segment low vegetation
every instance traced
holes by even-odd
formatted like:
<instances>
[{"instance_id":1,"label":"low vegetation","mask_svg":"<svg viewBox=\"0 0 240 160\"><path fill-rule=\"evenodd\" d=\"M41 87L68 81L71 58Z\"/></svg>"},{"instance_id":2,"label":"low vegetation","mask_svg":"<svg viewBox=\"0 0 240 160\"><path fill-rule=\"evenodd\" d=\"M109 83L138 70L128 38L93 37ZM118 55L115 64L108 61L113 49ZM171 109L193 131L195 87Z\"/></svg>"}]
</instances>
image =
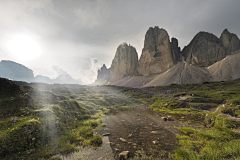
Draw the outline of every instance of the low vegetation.
<instances>
[{"instance_id":1,"label":"low vegetation","mask_svg":"<svg viewBox=\"0 0 240 160\"><path fill-rule=\"evenodd\" d=\"M108 114L113 114L127 109L131 106L136 105L141 103L145 104L151 102L149 109L159 112L163 112L173 115L177 120L185 116L185 121L194 123L203 124L203 128L177 127L183 133L177 136L179 143L175 150L175 153L166 153L153 151L152 157L142 157L142 159L162 159L204 160L211 159L240 159L240 79L232 81L224 82L207 82L196 84L175 85L154 87L139 89L111 86L91 87L75 85L50 85L34 83L29 84L22 82L18 82L20 89L6 90L0 90L0 159L53 159L52 155L67 154L78 150L80 146L87 146L96 147L102 144L102 137L93 131L99 126L106 128L107 124L102 123L103 117ZM137 157L132 159L139 159Z\"/></svg>"}]
</instances>

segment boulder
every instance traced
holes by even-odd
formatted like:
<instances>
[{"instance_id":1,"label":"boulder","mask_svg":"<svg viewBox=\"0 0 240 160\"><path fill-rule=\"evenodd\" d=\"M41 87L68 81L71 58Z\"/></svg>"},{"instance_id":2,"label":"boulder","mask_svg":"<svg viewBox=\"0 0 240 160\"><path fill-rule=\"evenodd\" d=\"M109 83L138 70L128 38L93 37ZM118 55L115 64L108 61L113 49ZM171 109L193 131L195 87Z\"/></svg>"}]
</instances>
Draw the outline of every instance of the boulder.
<instances>
[{"instance_id":1,"label":"boulder","mask_svg":"<svg viewBox=\"0 0 240 160\"><path fill-rule=\"evenodd\" d=\"M129 155L129 151L123 151L119 154L119 158L123 160L124 160L128 159Z\"/></svg>"},{"instance_id":2,"label":"boulder","mask_svg":"<svg viewBox=\"0 0 240 160\"><path fill-rule=\"evenodd\" d=\"M219 38L214 35L210 33L204 32L199 32L193 39L188 46L184 47L184 48L181 53L184 57L185 61L189 64L191 64L202 67L207 67L221 60L226 57L227 53L224 47L220 42Z\"/></svg>"},{"instance_id":3,"label":"boulder","mask_svg":"<svg viewBox=\"0 0 240 160\"><path fill-rule=\"evenodd\" d=\"M153 27L155 28L150 27L145 36L144 47L142 51L142 54L139 61L139 67L138 69L139 75L147 75L159 73L163 72L167 70L174 65L175 61L176 61L175 54L175 52L173 57L172 53L171 46L168 33L165 29L159 29L159 27ZM173 45L175 45L175 42L173 42Z\"/></svg>"},{"instance_id":4,"label":"boulder","mask_svg":"<svg viewBox=\"0 0 240 160\"><path fill-rule=\"evenodd\" d=\"M125 43L122 43L117 49L116 53L111 65L110 72L110 81L116 81L127 76L132 76L137 74L138 59L138 55L135 48L132 46Z\"/></svg>"},{"instance_id":5,"label":"boulder","mask_svg":"<svg viewBox=\"0 0 240 160\"><path fill-rule=\"evenodd\" d=\"M230 33L226 28L221 35L220 38L220 40L222 44L225 48L227 52L227 54L231 54L231 52L234 52L240 50L240 41L236 34Z\"/></svg>"}]
</instances>

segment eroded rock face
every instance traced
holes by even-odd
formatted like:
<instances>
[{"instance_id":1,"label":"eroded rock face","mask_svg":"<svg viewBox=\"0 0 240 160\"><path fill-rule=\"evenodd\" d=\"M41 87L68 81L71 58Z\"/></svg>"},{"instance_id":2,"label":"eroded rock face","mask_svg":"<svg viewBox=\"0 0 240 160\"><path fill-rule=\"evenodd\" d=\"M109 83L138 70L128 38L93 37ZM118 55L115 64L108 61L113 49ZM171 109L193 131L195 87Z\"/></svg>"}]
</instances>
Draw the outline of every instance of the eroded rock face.
<instances>
[{"instance_id":1,"label":"eroded rock face","mask_svg":"<svg viewBox=\"0 0 240 160\"><path fill-rule=\"evenodd\" d=\"M118 47L114 58L111 65L110 72L110 79L111 81L115 81L127 76L132 76L137 74L138 59L138 55L135 48L125 43L123 43Z\"/></svg>"},{"instance_id":2,"label":"eroded rock face","mask_svg":"<svg viewBox=\"0 0 240 160\"><path fill-rule=\"evenodd\" d=\"M227 53L225 49L218 38L214 35L206 32L199 32L193 39L188 46L184 47L184 48L181 53L184 56L186 63L196 65L202 67L206 67L211 65L218 61L219 61L226 57Z\"/></svg>"},{"instance_id":3,"label":"eroded rock face","mask_svg":"<svg viewBox=\"0 0 240 160\"><path fill-rule=\"evenodd\" d=\"M171 44L171 49L174 61L175 64L177 62L181 59L180 54L180 47L178 45L178 40L176 38L172 38L171 41L170 46Z\"/></svg>"},{"instance_id":4,"label":"eroded rock face","mask_svg":"<svg viewBox=\"0 0 240 160\"><path fill-rule=\"evenodd\" d=\"M107 68L105 64L103 64L103 65L98 71L97 81L103 81L107 80L107 82L110 78L110 70L108 69Z\"/></svg>"},{"instance_id":5,"label":"eroded rock face","mask_svg":"<svg viewBox=\"0 0 240 160\"><path fill-rule=\"evenodd\" d=\"M220 38L220 40L223 46L226 48L227 54L231 54L229 53L234 52L240 50L240 41L236 34L230 33L226 28L221 35Z\"/></svg>"},{"instance_id":6,"label":"eroded rock face","mask_svg":"<svg viewBox=\"0 0 240 160\"><path fill-rule=\"evenodd\" d=\"M140 75L148 75L158 73L160 73L167 70L174 65L175 59L176 59L172 54L171 46L168 33L165 29L160 29L157 27L152 28L151 26L147 32L145 36L144 46L141 57L139 61L139 66L138 71Z\"/></svg>"}]
</instances>

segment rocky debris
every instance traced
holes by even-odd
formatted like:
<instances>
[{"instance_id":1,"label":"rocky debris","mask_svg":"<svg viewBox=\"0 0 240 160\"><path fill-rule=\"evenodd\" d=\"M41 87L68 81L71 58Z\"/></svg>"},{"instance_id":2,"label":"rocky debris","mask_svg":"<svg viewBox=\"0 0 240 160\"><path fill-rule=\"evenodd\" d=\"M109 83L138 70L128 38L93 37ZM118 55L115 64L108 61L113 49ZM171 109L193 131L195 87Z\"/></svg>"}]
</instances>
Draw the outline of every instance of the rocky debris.
<instances>
[{"instance_id":1,"label":"rocky debris","mask_svg":"<svg viewBox=\"0 0 240 160\"><path fill-rule=\"evenodd\" d=\"M112 134L108 133L106 133L101 136L110 136Z\"/></svg>"},{"instance_id":2,"label":"rocky debris","mask_svg":"<svg viewBox=\"0 0 240 160\"><path fill-rule=\"evenodd\" d=\"M130 134L127 136L128 138L132 137L132 134Z\"/></svg>"},{"instance_id":3,"label":"rocky debris","mask_svg":"<svg viewBox=\"0 0 240 160\"><path fill-rule=\"evenodd\" d=\"M167 120L169 121L173 121L175 120L171 117L173 116L167 116Z\"/></svg>"},{"instance_id":4,"label":"rocky debris","mask_svg":"<svg viewBox=\"0 0 240 160\"><path fill-rule=\"evenodd\" d=\"M172 38L170 43L171 47L172 56L173 56L174 63L176 63L181 60L180 51L180 47L178 45L178 40L176 38Z\"/></svg>"},{"instance_id":5,"label":"rocky debris","mask_svg":"<svg viewBox=\"0 0 240 160\"><path fill-rule=\"evenodd\" d=\"M161 132L157 131L151 131L152 134L159 134Z\"/></svg>"},{"instance_id":6,"label":"rocky debris","mask_svg":"<svg viewBox=\"0 0 240 160\"><path fill-rule=\"evenodd\" d=\"M103 66L98 70L97 81L101 81L99 82L104 81L106 81L104 80L109 81L110 77L110 69L107 69L106 65L104 63Z\"/></svg>"},{"instance_id":7,"label":"rocky debris","mask_svg":"<svg viewBox=\"0 0 240 160\"><path fill-rule=\"evenodd\" d=\"M127 143L127 140L122 138L120 138L120 141Z\"/></svg>"},{"instance_id":8,"label":"rocky debris","mask_svg":"<svg viewBox=\"0 0 240 160\"><path fill-rule=\"evenodd\" d=\"M132 76L137 74L138 59L138 55L135 48L132 46L125 44L127 43L122 43L117 49L116 53L111 65L110 72L110 81L116 81L127 76Z\"/></svg>"},{"instance_id":9,"label":"rocky debris","mask_svg":"<svg viewBox=\"0 0 240 160\"><path fill-rule=\"evenodd\" d=\"M159 144L159 142L155 140L156 141L152 141L152 142L154 145Z\"/></svg>"},{"instance_id":10,"label":"rocky debris","mask_svg":"<svg viewBox=\"0 0 240 160\"><path fill-rule=\"evenodd\" d=\"M17 117L13 117L9 120L13 123L12 124L13 126L16 122L17 124Z\"/></svg>"},{"instance_id":11,"label":"rocky debris","mask_svg":"<svg viewBox=\"0 0 240 160\"><path fill-rule=\"evenodd\" d=\"M167 121L167 117L161 117L162 120Z\"/></svg>"},{"instance_id":12,"label":"rocky debris","mask_svg":"<svg viewBox=\"0 0 240 160\"><path fill-rule=\"evenodd\" d=\"M144 76L163 72L167 70L174 65L175 59L177 59L173 57L170 43L169 36L166 30L164 29L160 29L156 26L155 28L150 27L147 32L145 36L144 47L142 51L142 54L139 61L139 66L138 71L140 75L144 75ZM173 42L173 46L175 46L175 42ZM174 51L174 55L175 57L175 53Z\"/></svg>"},{"instance_id":13,"label":"rocky debris","mask_svg":"<svg viewBox=\"0 0 240 160\"><path fill-rule=\"evenodd\" d=\"M113 149L117 152L120 152L120 150L116 148Z\"/></svg>"},{"instance_id":14,"label":"rocky debris","mask_svg":"<svg viewBox=\"0 0 240 160\"><path fill-rule=\"evenodd\" d=\"M34 128L32 124L30 122L30 124L22 128L23 133L22 131L23 135L27 135L31 134L34 130Z\"/></svg>"},{"instance_id":15,"label":"rocky debris","mask_svg":"<svg viewBox=\"0 0 240 160\"><path fill-rule=\"evenodd\" d=\"M236 34L230 33L226 28L221 35L220 38L220 40L224 47L226 48L227 54L231 54L231 52L234 52L240 50L240 41Z\"/></svg>"},{"instance_id":16,"label":"rocky debris","mask_svg":"<svg viewBox=\"0 0 240 160\"><path fill-rule=\"evenodd\" d=\"M239 50L237 54L231 55L220 61L216 63L209 67L209 73L211 76L211 81L224 81L233 80L239 78L240 78L240 71L239 73L240 67L240 52Z\"/></svg>"},{"instance_id":17,"label":"rocky debris","mask_svg":"<svg viewBox=\"0 0 240 160\"><path fill-rule=\"evenodd\" d=\"M123 151L119 154L119 158L123 160L124 160L128 159L129 155L129 151Z\"/></svg>"},{"instance_id":18,"label":"rocky debris","mask_svg":"<svg viewBox=\"0 0 240 160\"><path fill-rule=\"evenodd\" d=\"M226 57L227 53L224 47L220 42L219 38L212 34L207 32L199 32L193 39L190 43L190 44L185 47L184 48L181 53L184 57L185 61L189 64L197 65L198 66L203 67L207 67L221 60Z\"/></svg>"}]
</instances>

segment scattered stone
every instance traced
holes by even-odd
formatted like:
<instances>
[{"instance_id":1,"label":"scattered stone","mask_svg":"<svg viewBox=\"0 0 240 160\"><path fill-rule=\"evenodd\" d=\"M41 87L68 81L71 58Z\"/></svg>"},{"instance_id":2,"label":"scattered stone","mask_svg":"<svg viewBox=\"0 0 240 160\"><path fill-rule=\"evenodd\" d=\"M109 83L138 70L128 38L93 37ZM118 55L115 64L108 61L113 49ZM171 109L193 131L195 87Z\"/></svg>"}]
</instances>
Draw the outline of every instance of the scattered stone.
<instances>
[{"instance_id":1,"label":"scattered stone","mask_svg":"<svg viewBox=\"0 0 240 160\"><path fill-rule=\"evenodd\" d=\"M128 141L122 138L120 138L121 141L126 143Z\"/></svg>"},{"instance_id":2,"label":"scattered stone","mask_svg":"<svg viewBox=\"0 0 240 160\"><path fill-rule=\"evenodd\" d=\"M134 146L138 145L136 143L132 143L133 147Z\"/></svg>"},{"instance_id":3,"label":"scattered stone","mask_svg":"<svg viewBox=\"0 0 240 160\"><path fill-rule=\"evenodd\" d=\"M17 117L12 117L10 121L11 121L13 125L17 122Z\"/></svg>"},{"instance_id":4,"label":"scattered stone","mask_svg":"<svg viewBox=\"0 0 240 160\"><path fill-rule=\"evenodd\" d=\"M132 134L130 134L127 136L128 138L132 137Z\"/></svg>"},{"instance_id":5,"label":"scattered stone","mask_svg":"<svg viewBox=\"0 0 240 160\"><path fill-rule=\"evenodd\" d=\"M128 142L129 145L133 144L131 143L133 142Z\"/></svg>"},{"instance_id":6,"label":"scattered stone","mask_svg":"<svg viewBox=\"0 0 240 160\"><path fill-rule=\"evenodd\" d=\"M120 152L120 150L116 148L113 149L117 152Z\"/></svg>"},{"instance_id":7,"label":"scattered stone","mask_svg":"<svg viewBox=\"0 0 240 160\"><path fill-rule=\"evenodd\" d=\"M129 151L123 151L119 154L119 158L124 160L128 159L129 155Z\"/></svg>"},{"instance_id":8,"label":"scattered stone","mask_svg":"<svg viewBox=\"0 0 240 160\"><path fill-rule=\"evenodd\" d=\"M150 133L154 134L158 134L162 132L157 131L153 131Z\"/></svg>"},{"instance_id":9,"label":"scattered stone","mask_svg":"<svg viewBox=\"0 0 240 160\"><path fill-rule=\"evenodd\" d=\"M162 120L167 121L167 117L161 117Z\"/></svg>"},{"instance_id":10,"label":"scattered stone","mask_svg":"<svg viewBox=\"0 0 240 160\"><path fill-rule=\"evenodd\" d=\"M173 121L175 120L171 117L173 116L168 116L167 119L169 121Z\"/></svg>"},{"instance_id":11,"label":"scattered stone","mask_svg":"<svg viewBox=\"0 0 240 160\"><path fill-rule=\"evenodd\" d=\"M96 160L102 160L102 157L101 157Z\"/></svg>"},{"instance_id":12,"label":"scattered stone","mask_svg":"<svg viewBox=\"0 0 240 160\"><path fill-rule=\"evenodd\" d=\"M110 136L112 134L108 133L106 133L101 136Z\"/></svg>"},{"instance_id":13,"label":"scattered stone","mask_svg":"<svg viewBox=\"0 0 240 160\"><path fill-rule=\"evenodd\" d=\"M159 142L155 140L156 141L152 141L152 142L154 145L159 143Z\"/></svg>"}]
</instances>

